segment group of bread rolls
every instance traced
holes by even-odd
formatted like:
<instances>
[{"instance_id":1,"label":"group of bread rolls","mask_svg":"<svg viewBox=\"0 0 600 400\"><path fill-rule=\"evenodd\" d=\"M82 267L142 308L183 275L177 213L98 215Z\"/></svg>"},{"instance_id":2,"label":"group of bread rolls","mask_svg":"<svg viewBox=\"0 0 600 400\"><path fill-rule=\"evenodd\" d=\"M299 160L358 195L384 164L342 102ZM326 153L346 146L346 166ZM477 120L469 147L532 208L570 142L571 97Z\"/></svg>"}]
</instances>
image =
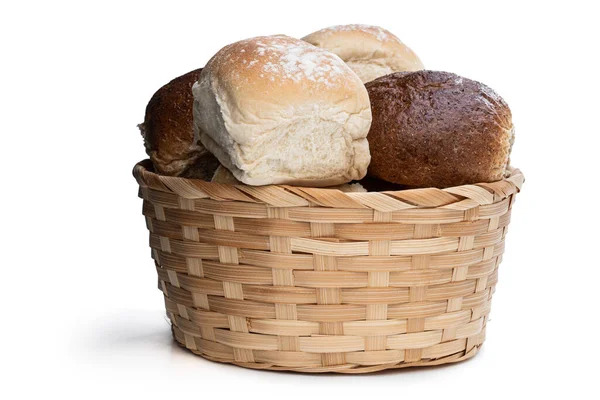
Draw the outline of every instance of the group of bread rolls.
<instances>
[{"instance_id":1,"label":"group of bread rolls","mask_svg":"<svg viewBox=\"0 0 600 400\"><path fill-rule=\"evenodd\" d=\"M255 37L225 46L210 59L204 68L192 71L171 81L156 92L147 106L144 123L140 125L146 148L156 172L160 174L202 179L221 183L255 185L284 184L315 187L332 187L345 191L364 191L376 182L409 187L443 187L500 180L505 174L514 137L511 112L504 100L490 88L480 83L451 73L426 70L417 55L390 32L378 27L362 25L345 25L327 28L310 34L301 40L282 35Z\"/></svg>"}]
</instances>

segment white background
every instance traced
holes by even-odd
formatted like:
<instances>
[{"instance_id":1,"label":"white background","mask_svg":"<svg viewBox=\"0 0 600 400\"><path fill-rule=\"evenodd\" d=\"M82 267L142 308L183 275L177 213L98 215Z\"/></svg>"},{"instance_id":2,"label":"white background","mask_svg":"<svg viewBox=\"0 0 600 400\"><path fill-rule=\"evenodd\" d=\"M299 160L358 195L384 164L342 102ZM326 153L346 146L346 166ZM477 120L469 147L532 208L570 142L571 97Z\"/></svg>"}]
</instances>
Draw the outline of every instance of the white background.
<instances>
[{"instance_id":1,"label":"white background","mask_svg":"<svg viewBox=\"0 0 600 400\"><path fill-rule=\"evenodd\" d=\"M368 399L378 398L493 398L559 395L597 397L600 255L598 188L600 78L598 13L589 2L489 2L317 1L281 0L277 2L246 1L240 4L222 0L214 2L57 2L24 2L1 6L0 116L1 214L2 325L0 362L3 367L0 390L15 398L62 396L66 398L305 398ZM136 124L143 120L145 105L155 90L172 78L203 65L222 45L256 35L283 33L298 37L330 25L350 23L378 24L390 30L416 51L429 69L448 70L484 82L498 91L512 108L517 135L512 161L525 173L526 183L516 202L485 344L473 360L450 366L358 376L318 376L262 372L208 362L177 347L171 339L149 249L147 233L131 168L145 156Z\"/></svg>"}]
</instances>

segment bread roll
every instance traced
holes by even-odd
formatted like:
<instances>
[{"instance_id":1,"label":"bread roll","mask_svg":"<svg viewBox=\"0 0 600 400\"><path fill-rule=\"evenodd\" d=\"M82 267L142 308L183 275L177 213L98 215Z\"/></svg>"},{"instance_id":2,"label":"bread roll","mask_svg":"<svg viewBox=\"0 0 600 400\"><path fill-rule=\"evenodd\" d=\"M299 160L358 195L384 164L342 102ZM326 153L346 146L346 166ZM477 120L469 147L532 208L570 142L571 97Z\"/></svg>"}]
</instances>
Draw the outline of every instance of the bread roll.
<instances>
[{"instance_id":1,"label":"bread roll","mask_svg":"<svg viewBox=\"0 0 600 400\"><path fill-rule=\"evenodd\" d=\"M241 184L230 171L221 165L220 164L214 173L213 178L212 176L211 182L234 185Z\"/></svg>"},{"instance_id":2,"label":"bread roll","mask_svg":"<svg viewBox=\"0 0 600 400\"><path fill-rule=\"evenodd\" d=\"M505 172L514 136L511 112L504 100L490 88L480 83L451 73L432 71L420 71L409 73L397 73L382 77L366 84L372 104L373 122L368 136L372 158L368 175L391 182L416 187L445 187L501 180Z\"/></svg>"},{"instance_id":3,"label":"bread roll","mask_svg":"<svg viewBox=\"0 0 600 400\"><path fill-rule=\"evenodd\" d=\"M366 137L371 123L371 112L367 92L357 75L336 55L302 41L281 35L247 39L224 47L207 64L193 88L194 99L194 117L197 137L239 181L251 185L284 184L311 186L329 186L359 179L365 175L370 158Z\"/></svg>"},{"instance_id":4,"label":"bread roll","mask_svg":"<svg viewBox=\"0 0 600 400\"><path fill-rule=\"evenodd\" d=\"M221 165L216 170L210 182L234 185L238 185L241 184L233 175L231 172ZM347 183L340 185L330 187L331 189L335 189L339 190L343 192L368 192L360 183L356 182L354 183Z\"/></svg>"},{"instance_id":5,"label":"bread roll","mask_svg":"<svg viewBox=\"0 0 600 400\"><path fill-rule=\"evenodd\" d=\"M346 193L358 193L367 192L367 191L363 186L361 183L357 182L353 183L348 183L334 187L331 188L336 189Z\"/></svg>"},{"instance_id":6,"label":"bread roll","mask_svg":"<svg viewBox=\"0 0 600 400\"><path fill-rule=\"evenodd\" d=\"M144 139L146 151L152 162L156 172L166 175L181 175L199 160L201 156L208 153L199 142L194 140L193 119L193 97L191 89L193 84L200 77L201 69L197 69L174 79L162 87L153 95L146 108L144 122L138 126ZM205 162L209 164L215 164L215 159L206 154ZM202 174L203 168L193 168ZM197 176L205 179L211 176Z\"/></svg>"},{"instance_id":7,"label":"bread roll","mask_svg":"<svg viewBox=\"0 0 600 400\"><path fill-rule=\"evenodd\" d=\"M184 178L197 179L201 179L207 181L209 181L215 172L219 165L219 162L214 155L207 151L206 151L197 158L195 162L182 172L179 176Z\"/></svg>"},{"instance_id":8,"label":"bread roll","mask_svg":"<svg viewBox=\"0 0 600 400\"><path fill-rule=\"evenodd\" d=\"M415 53L390 32L380 27L375 26L354 24L334 26L317 31L303 38L307 42L335 53L339 56L356 72L363 82L368 82L381 76L400 71L414 71L423 69L424 67L421 61Z\"/></svg>"}]
</instances>

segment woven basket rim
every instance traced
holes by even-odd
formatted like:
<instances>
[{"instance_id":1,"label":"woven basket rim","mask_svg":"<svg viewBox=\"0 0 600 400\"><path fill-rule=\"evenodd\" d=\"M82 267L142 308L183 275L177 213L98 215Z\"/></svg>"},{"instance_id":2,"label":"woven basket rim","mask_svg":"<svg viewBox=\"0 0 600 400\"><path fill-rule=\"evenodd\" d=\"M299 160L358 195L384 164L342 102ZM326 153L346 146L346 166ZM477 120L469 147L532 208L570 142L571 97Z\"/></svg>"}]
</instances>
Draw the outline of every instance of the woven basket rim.
<instances>
[{"instance_id":1,"label":"woven basket rim","mask_svg":"<svg viewBox=\"0 0 600 400\"><path fill-rule=\"evenodd\" d=\"M208 182L203 180L160 175L152 171L152 164L148 158L139 162L134 166L133 174L140 186L157 190L176 194L185 199L211 199L219 201L235 201L264 204L275 207L316 206L342 208L371 208L383 212L401 209L442 207L466 200L474 201L480 205L492 204L519 192L525 179L523 174L518 168L508 167L508 176L501 180L489 183L470 184L445 188L422 188L393 191L350 192L346 193L336 189L303 187L284 185L251 186L242 184L236 185Z\"/></svg>"}]
</instances>

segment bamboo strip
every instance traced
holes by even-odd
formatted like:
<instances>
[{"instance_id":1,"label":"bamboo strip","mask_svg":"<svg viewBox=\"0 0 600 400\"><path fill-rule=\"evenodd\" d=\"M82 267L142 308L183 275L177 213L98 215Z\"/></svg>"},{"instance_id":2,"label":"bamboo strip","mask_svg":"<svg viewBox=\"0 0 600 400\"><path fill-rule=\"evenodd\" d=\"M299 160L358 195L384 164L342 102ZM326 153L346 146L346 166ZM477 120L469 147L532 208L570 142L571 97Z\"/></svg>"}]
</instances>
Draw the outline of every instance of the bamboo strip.
<instances>
[{"instance_id":1,"label":"bamboo strip","mask_svg":"<svg viewBox=\"0 0 600 400\"><path fill-rule=\"evenodd\" d=\"M337 190L283 186L252 187L243 185L227 185L157 175L150 171L151 165L147 160L135 166L134 175L140 186L139 195L143 200L142 214L151 236L149 241L174 338L184 348L209 359L251 368L311 372L365 373L387 369L457 362L474 356L482 345L503 253L512 204L524 181L519 170L511 170L512 175L502 181L442 189L414 189L394 192L346 193Z\"/></svg>"}]
</instances>

